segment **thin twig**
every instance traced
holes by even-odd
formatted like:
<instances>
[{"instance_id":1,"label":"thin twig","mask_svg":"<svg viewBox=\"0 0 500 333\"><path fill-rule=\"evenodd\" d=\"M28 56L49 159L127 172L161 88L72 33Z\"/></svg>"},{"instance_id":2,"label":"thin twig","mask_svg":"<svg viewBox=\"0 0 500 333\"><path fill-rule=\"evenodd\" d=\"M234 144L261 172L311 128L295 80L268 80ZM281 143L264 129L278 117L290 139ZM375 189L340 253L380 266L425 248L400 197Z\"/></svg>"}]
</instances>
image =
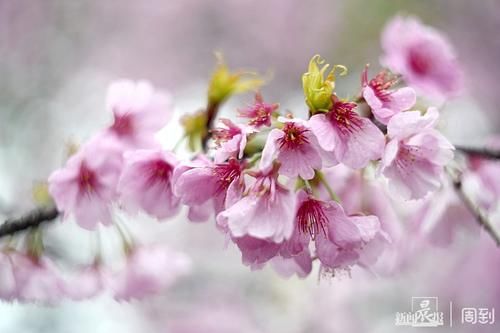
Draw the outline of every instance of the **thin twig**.
<instances>
[{"instance_id":1,"label":"thin twig","mask_svg":"<svg viewBox=\"0 0 500 333\"><path fill-rule=\"evenodd\" d=\"M3 224L0 225L0 238L8 235L12 235L24 230L36 227L43 223L51 221L55 219L59 214L59 213L55 207L40 207L42 208L37 208L18 218L14 218L6 220Z\"/></svg>"},{"instance_id":2,"label":"thin twig","mask_svg":"<svg viewBox=\"0 0 500 333\"><path fill-rule=\"evenodd\" d=\"M209 103L209 104L206 111L207 115L206 128L207 131L202 139L202 145L203 151L205 151L206 153L207 148L207 144L211 134L210 132L213 127L213 124L218 113L220 103Z\"/></svg>"},{"instance_id":3,"label":"thin twig","mask_svg":"<svg viewBox=\"0 0 500 333\"><path fill-rule=\"evenodd\" d=\"M486 159L500 159L500 150L491 149L487 148L480 148L466 147L458 145L459 146L455 145L455 149L459 151L468 155L476 156L485 158Z\"/></svg>"},{"instance_id":4,"label":"thin twig","mask_svg":"<svg viewBox=\"0 0 500 333\"><path fill-rule=\"evenodd\" d=\"M476 219L479 225L492 237L496 244L496 245L500 247L500 236L490 222L488 218L484 213L471 199L463 190L462 182L459 176L454 177L450 175L452 179L453 184L457 194L467 208L472 214Z\"/></svg>"}]
</instances>

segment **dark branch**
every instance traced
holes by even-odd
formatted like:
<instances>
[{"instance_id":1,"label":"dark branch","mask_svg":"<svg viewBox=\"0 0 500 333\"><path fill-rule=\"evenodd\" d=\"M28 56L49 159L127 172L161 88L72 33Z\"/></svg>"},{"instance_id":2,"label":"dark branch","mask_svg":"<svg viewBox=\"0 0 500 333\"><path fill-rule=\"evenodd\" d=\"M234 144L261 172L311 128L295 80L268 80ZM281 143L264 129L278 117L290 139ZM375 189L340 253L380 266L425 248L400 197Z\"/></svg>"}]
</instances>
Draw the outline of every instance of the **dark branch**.
<instances>
[{"instance_id":1,"label":"dark branch","mask_svg":"<svg viewBox=\"0 0 500 333\"><path fill-rule=\"evenodd\" d=\"M218 112L220 104L216 103L210 103L207 108L206 113L207 111L207 117L206 128L207 130L205 135L202 139L202 147L205 152L207 149L207 145L209 138L210 140L211 133L212 132L210 132L213 127L214 122Z\"/></svg>"},{"instance_id":2,"label":"dark branch","mask_svg":"<svg viewBox=\"0 0 500 333\"><path fill-rule=\"evenodd\" d=\"M490 236L492 237L496 244L496 245L500 247L500 236L491 224L488 218L478 206L474 204L472 200L466 194L463 189L462 182L459 177L452 177L453 184L456 191L459 197L462 201L466 207L472 214L476 219L480 226L487 231Z\"/></svg>"},{"instance_id":3,"label":"dark branch","mask_svg":"<svg viewBox=\"0 0 500 333\"><path fill-rule=\"evenodd\" d=\"M29 212L25 215L19 218L8 219L6 222L0 225L0 238L8 235L12 235L24 230L35 227L39 226L43 223L51 221L55 219L59 214L59 213L55 207L46 207L42 208L37 208Z\"/></svg>"},{"instance_id":4,"label":"dark branch","mask_svg":"<svg viewBox=\"0 0 500 333\"><path fill-rule=\"evenodd\" d=\"M496 150L487 148L482 148L464 147L459 145L455 145L456 150L457 150L464 153L468 155L476 156L485 158L486 159L500 159L500 150Z\"/></svg>"}]
</instances>

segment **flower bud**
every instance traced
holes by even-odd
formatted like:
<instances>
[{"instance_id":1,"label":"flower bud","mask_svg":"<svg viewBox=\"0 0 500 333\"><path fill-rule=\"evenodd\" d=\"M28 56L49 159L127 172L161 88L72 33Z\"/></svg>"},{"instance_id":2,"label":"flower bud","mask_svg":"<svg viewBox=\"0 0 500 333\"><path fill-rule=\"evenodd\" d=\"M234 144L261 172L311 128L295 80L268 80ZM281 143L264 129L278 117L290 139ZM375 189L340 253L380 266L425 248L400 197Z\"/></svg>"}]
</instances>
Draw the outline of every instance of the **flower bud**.
<instances>
[{"instance_id":1,"label":"flower bud","mask_svg":"<svg viewBox=\"0 0 500 333\"><path fill-rule=\"evenodd\" d=\"M315 55L310 61L308 69L308 72L304 73L302 77L303 88L306 102L312 114L319 112L327 112L332 106L332 102L331 98L335 85L335 73L336 69L340 69L341 71L339 75L344 76L347 72L347 67L340 65L335 65L324 79L324 75L330 64L324 64L325 61L318 55Z\"/></svg>"},{"instance_id":2,"label":"flower bud","mask_svg":"<svg viewBox=\"0 0 500 333\"><path fill-rule=\"evenodd\" d=\"M193 114L184 115L181 119L181 123L184 128L185 135L188 140L188 146L191 151L196 151L201 143L201 139L206 136L208 132L206 127L207 119L207 114L205 110L201 110Z\"/></svg>"},{"instance_id":3,"label":"flower bud","mask_svg":"<svg viewBox=\"0 0 500 333\"><path fill-rule=\"evenodd\" d=\"M232 95L235 94L257 89L264 84L264 80L255 73L242 71L230 72L221 55L216 53L218 63L210 81L208 91L208 100L209 104L214 105L219 104L223 102Z\"/></svg>"}]
</instances>

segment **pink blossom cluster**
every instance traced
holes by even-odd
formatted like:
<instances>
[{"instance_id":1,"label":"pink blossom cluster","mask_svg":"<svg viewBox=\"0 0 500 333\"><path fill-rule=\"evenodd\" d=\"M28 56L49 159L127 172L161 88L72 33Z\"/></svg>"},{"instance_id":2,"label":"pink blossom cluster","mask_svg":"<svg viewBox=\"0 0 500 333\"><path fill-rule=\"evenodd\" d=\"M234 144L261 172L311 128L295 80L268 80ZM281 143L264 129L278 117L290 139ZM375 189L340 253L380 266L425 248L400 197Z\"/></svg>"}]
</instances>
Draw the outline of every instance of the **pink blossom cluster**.
<instances>
[{"instance_id":1,"label":"pink blossom cluster","mask_svg":"<svg viewBox=\"0 0 500 333\"><path fill-rule=\"evenodd\" d=\"M210 134L207 148L196 152L187 160L178 158L175 152L164 150L154 135L168 123L172 113L170 98L156 91L146 82L119 81L110 85L106 108L113 117L112 124L89 140L60 168L49 177L49 191L59 212L85 229L94 230L100 225L108 226L114 223L113 211L123 210L133 215L142 212L161 220L175 216L186 206L188 219L193 222L215 221L215 227L241 251L243 264L257 270L269 263L283 276L308 277L317 261L321 272L349 271L356 266L370 269L390 246L396 233L388 221L390 208L382 199L388 191L401 200L422 200L442 187L445 168L452 159L454 147L438 130L439 110L431 105L424 110L416 110L417 93L424 93L424 97L449 97L457 92L461 84L461 74L451 47L443 36L412 18L396 17L385 29L382 39L384 51L383 64L388 67L371 78L367 68L363 71L357 99L343 99L335 90L337 69L347 72L346 67L337 65L328 73L327 66L319 56L313 57L303 78L307 119L282 111L277 103L267 103L258 92L253 103L234 113L239 121L220 117L211 128L217 109L230 94L244 89L245 85L238 85L241 74L231 75L225 66L213 77L207 113L196 113L185 135L203 139L206 133ZM106 288L112 291L115 298L126 300L157 292L187 270L188 262L185 256L162 247L139 247L124 240L126 261L124 269L115 274L99 262L83 269L77 275L82 287L75 291L60 278L49 259L44 256L33 257L11 250L0 253L1 266L1 299L48 300L61 294L77 299L91 296ZM349 174L347 187L338 181L340 174ZM484 177L488 176L489 166L477 164ZM32 294L35 289L46 294Z\"/></svg>"},{"instance_id":2,"label":"pink blossom cluster","mask_svg":"<svg viewBox=\"0 0 500 333\"><path fill-rule=\"evenodd\" d=\"M247 121L239 124L223 117L210 132L213 140L209 151L197 154L189 161L178 161L174 153L161 150L153 135L165 125L169 117L169 100L144 83L120 82L112 85L108 94L108 107L114 116L114 123L82 147L62 169L55 171L49 180L50 190L59 210L67 217L73 215L77 223L84 228L93 229L99 222L105 225L111 224L113 205L134 213L140 210L161 220L176 215L181 205L189 206L188 218L195 223L215 218L217 228L242 251L243 263L257 269L270 260L277 267L292 269L300 276L306 276L311 270L313 260L317 259L324 270L350 269L353 265L364 265L368 250L378 254L391 240L377 216L363 211L347 213L325 177L330 167L340 164L355 170L374 170L376 175L386 180L392 192L405 199L420 199L441 186L444 167L453 157L453 146L435 128L439 118L438 109L431 107L426 111L411 111L415 104L417 95L412 86L418 87L421 82L438 85L445 80L437 74L450 71L448 47L440 57L425 57L418 52L420 44L438 52L439 47L433 45L445 41L434 36L433 31L411 18L398 18L388 25L383 35L384 61L392 71L384 70L370 79L367 67L362 76L360 100L341 99L333 89L335 82L334 74L323 77L326 68L313 72L322 63L319 57L313 57L307 75L327 87L324 106L315 110L315 90L304 86L311 116L307 119L295 118L291 113L280 114L279 105L265 102L261 95L257 93L254 104L238 111L239 118ZM411 30L411 42L401 45L391 39L398 35L396 29ZM252 152L246 148L259 137L264 137L265 143ZM362 104L368 105L374 118L366 117L357 112ZM328 195L320 194L322 187L328 188ZM402 85L401 76L410 86Z\"/></svg>"},{"instance_id":3,"label":"pink blossom cluster","mask_svg":"<svg viewBox=\"0 0 500 333\"><path fill-rule=\"evenodd\" d=\"M47 256L36 256L10 248L0 251L0 299L11 301L32 302L43 304L54 304L65 298L75 300L80 300L96 296L106 292L119 301L127 301L134 298L138 299L161 292L165 288L169 286L179 277L188 273L190 266L190 261L184 254L173 251L163 245L134 246L127 254L126 259L119 267L112 269L98 261L90 265L76 268L70 274L66 274Z\"/></svg>"}]
</instances>

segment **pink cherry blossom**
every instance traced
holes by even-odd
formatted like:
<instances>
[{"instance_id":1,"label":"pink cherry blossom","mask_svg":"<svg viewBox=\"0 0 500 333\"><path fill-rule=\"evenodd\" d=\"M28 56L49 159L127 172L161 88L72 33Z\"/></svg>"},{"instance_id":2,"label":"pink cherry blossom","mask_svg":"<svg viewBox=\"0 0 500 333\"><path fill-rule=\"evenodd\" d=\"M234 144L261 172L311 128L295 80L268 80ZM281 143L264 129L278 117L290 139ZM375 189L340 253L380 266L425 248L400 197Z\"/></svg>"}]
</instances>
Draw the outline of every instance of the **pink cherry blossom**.
<instances>
[{"instance_id":1,"label":"pink cherry blossom","mask_svg":"<svg viewBox=\"0 0 500 333\"><path fill-rule=\"evenodd\" d=\"M253 105L244 109L238 111L240 117L248 118L249 120L248 125L258 128L265 126L271 126L271 121L273 112L277 110L280 104L269 104L264 102L262 97L260 93L255 94L255 101Z\"/></svg>"},{"instance_id":2,"label":"pink cherry blossom","mask_svg":"<svg viewBox=\"0 0 500 333\"><path fill-rule=\"evenodd\" d=\"M315 134L322 149L328 152L330 156L330 160L336 160L352 168L363 168L368 164L370 160L375 160L380 158L383 152L384 146L384 135L369 119L362 117L353 111L356 107L355 103L341 101L334 96L334 104L332 110L326 113L314 114L309 121L309 125L313 133Z\"/></svg>"},{"instance_id":3,"label":"pink cherry blossom","mask_svg":"<svg viewBox=\"0 0 500 333\"><path fill-rule=\"evenodd\" d=\"M405 110L409 110L416 103L416 94L412 87L405 87L394 90L390 90L391 87L396 84L397 79L391 78L389 74L385 71L380 72L372 79L368 81L368 65L363 72L362 77L362 83L363 87L362 92L363 97L371 109L377 120L384 124L386 124L393 115Z\"/></svg>"},{"instance_id":4,"label":"pink cherry blossom","mask_svg":"<svg viewBox=\"0 0 500 333\"><path fill-rule=\"evenodd\" d=\"M98 136L88 143L78 152L69 159L64 167L53 172L49 178L49 191L52 196L59 211L64 213L65 218L73 215L77 223L82 227L88 229L94 229L99 222L108 225L112 223L111 204L118 198L116 189L122 167L122 157L120 148L113 141L104 136Z\"/></svg>"},{"instance_id":5,"label":"pink cherry blossom","mask_svg":"<svg viewBox=\"0 0 500 333\"><path fill-rule=\"evenodd\" d=\"M203 221L209 218L213 213L217 214L225 209L227 199L233 200L240 197L243 190L243 182L242 175L243 167L238 160L231 158L227 162L221 163L213 163L205 159L200 159L186 163L180 164L174 171L173 180L174 188L174 192L180 199L182 203L190 206L190 213L188 217L195 222Z\"/></svg>"},{"instance_id":6,"label":"pink cherry blossom","mask_svg":"<svg viewBox=\"0 0 500 333\"><path fill-rule=\"evenodd\" d=\"M308 180L313 178L316 170L321 169L323 163L322 156L324 153L318 143L316 138L310 129L306 127L305 122L290 120L292 119L280 118L284 123L283 129L273 129L269 134L265 145L262 152L262 157L260 163L260 170L268 170L272 167L275 156L280 165L279 173L289 177L300 177Z\"/></svg>"},{"instance_id":7,"label":"pink cherry blossom","mask_svg":"<svg viewBox=\"0 0 500 333\"><path fill-rule=\"evenodd\" d=\"M217 146L215 160L218 163L224 162L230 157L234 157L240 159L242 158L247 141L247 135L253 131L245 126L234 124L230 119L221 119L219 126L210 131Z\"/></svg>"},{"instance_id":8,"label":"pink cherry blossom","mask_svg":"<svg viewBox=\"0 0 500 333\"><path fill-rule=\"evenodd\" d=\"M402 75L404 79L408 84L427 96L439 99L453 97L461 91L463 84L463 75L455 55L455 51L448 40L439 32L433 28L424 25L414 17L405 17L397 16L387 24L382 35L382 47L385 53L381 61L394 72Z\"/></svg>"},{"instance_id":9,"label":"pink cherry blossom","mask_svg":"<svg viewBox=\"0 0 500 333\"><path fill-rule=\"evenodd\" d=\"M302 190L298 192L296 219L296 224L299 232L314 241L316 250L316 254L323 266L329 269L347 268L357 263L364 257L363 249L375 240L378 235L382 233L377 216L347 216L342 207L337 203L333 201L323 201L319 200ZM383 248L380 246L376 246L378 255ZM294 238L297 241L303 242L303 238ZM299 244L299 248L304 245Z\"/></svg>"},{"instance_id":10,"label":"pink cherry blossom","mask_svg":"<svg viewBox=\"0 0 500 333\"><path fill-rule=\"evenodd\" d=\"M9 254L11 251L6 250L4 251L0 251L0 299L9 301L15 298L18 292L17 288L16 277L14 273L13 261Z\"/></svg>"},{"instance_id":11,"label":"pink cherry blossom","mask_svg":"<svg viewBox=\"0 0 500 333\"><path fill-rule=\"evenodd\" d=\"M128 255L125 267L119 272L114 275L111 280L110 286L113 290L115 299L127 301L134 298L138 299L150 295L160 292L174 283L180 277L188 273L191 265L189 258L185 255L171 250L162 245L151 245L147 246L134 247Z\"/></svg>"},{"instance_id":12,"label":"pink cherry blossom","mask_svg":"<svg viewBox=\"0 0 500 333\"><path fill-rule=\"evenodd\" d=\"M1 267L3 271L2 275L6 274L7 279L1 282L7 282L7 288L3 287L8 292L4 295L0 295L1 297L7 296L7 299L15 298L21 301L48 304L53 304L64 296L64 290L63 281L57 269L52 261L46 257L35 258L29 255L15 251L9 251L4 254L4 264L8 263L5 267Z\"/></svg>"},{"instance_id":13,"label":"pink cherry blossom","mask_svg":"<svg viewBox=\"0 0 500 333\"><path fill-rule=\"evenodd\" d=\"M295 274L300 278L305 278L311 273L312 269L312 259L309 251L304 251L299 254L295 256L289 258L281 257L275 257L271 260L271 264L275 271L281 276L285 278L289 278Z\"/></svg>"},{"instance_id":14,"label":"pink cherry blossom","mask_svg":"<svg viewBox=\"0 0 500 333\"><path fill-rule=\"evenodd\" d=\"M500 161L492 159L487 159L473 155L468 158L470 168L469 172L464 172L463 179L464 186L467 186L469 182L477 184L475 194L475 200L483 209L490 210L494 210L499 207L500 197ZM500 137L496 136L486 142L487 149L500 150Z\"/></svg>"},{"instance_id":15,"label":"pink cherry blossom","mask_svg":"<svg viewBox=\"0 0 500 333\"><path fill-rule=\"evenodd\" d=\"M102 266L95 262L94 264L76 269L76 270L66 281L64 285L64 295L70 299L77 301L91 298L100 294L107 286L108 271Z\"/></svg>"},{"instance_id":16,"label":"pink cherry blossom","mask_svg":"<svg viewBox=\"0 0 500 333\"><path fill-rule=\"evenodd\" d=\"M177 164L177 159L172 153L160 150L138 150L134 151L126 152L124 156L124 168L118 185L121 201L125 208L130 211L136 211L139 209L159 219L163 219L174 215L178 212L179 206L179 199L173 193L172 179L174 169Z\"/></svg>"},{"instance_id":17,"label":"pink cherry blossom","mask_svg":"<svg viewBox=\"0 0 500 333\"><path fill-rule=\"evenodd\" d=\"M423 115L418 111L411 111L399 113L390 119L388 126L388 135L389 141L386 146L385 152L379 169L389 180L389 185L392 192L405 199L418 199L424 197L427 193L435 190L441 186L444 167L453 157L453 145L441 134L433 128L437 122L439 115L437 109L431 108Z\"/></svg>"},{"instance_id":18,"label":"pink cherry blossom","mask_svg":"<svg viewBox=\"0 0 500 333\"><path fill-rule=\"evenodd\" d=\"M249 266L253 270L260 269L271 259L277 255L280 249L281 245L269 240L256 238L251 236L246 235L238 238L232 238L233 242L237 245L240 250L242 254L242 261L244 265Z\"/></svg>"},{"instance_id":19,"label":"pink cherry blossom","mask_svg":"<svg viewBox=\"0 0 500 333\"><path fill-rule=\"evenodd\" d=\"M168 96L155 91L149 82L141 81L135 82L127 80L121 80L111 84L108 90L107 101L107 107L113 114L114 118L114 122L106 131L106 133L118 140L126 149L141 148L150 148L159 146L153 135L165 126L171 117L172 113L172 105Z\"/></svg>"},{"instance_id":20,"label":"pink cherry blossom","mask_svg":"<svg viewBox=\"0 0 500 333\"><path fill-rule=\"evenodd\" d=\"M261 172L255 175L255 181L246 194L246 195L229 206L217 216L217 223L219 227L230 232L233 237L242 237L246 235L256 238L269 240L278 243L290 238L293 231L293 218L295 203L295 194L277 181L277 174L274 169L266 173Z\"/></svg>"},{"instance_id":21,"label":"pink cherry blossom","mask_svg":"<svg viewBox=\"0 0 500 333\"><path fill-rule=\"evenodd\" d=\"M464 206L462 201L458 196L451 181L445 181L442 188L424 199L416 211L413 218L409 222L415 231L416 236L426 240L433 245L443 247L449 246L460 232L465 230L467 234L479 236L480 229L472 213ZM464 180L464 188L466 188Z\"/></svg>"},{"instance_id":22,"label":"pink cherry blossom","mask_svg":"<svg viewBox=\"0 0 500 333\"><path fill-rule=\"evenodd\" d=\"M402 223L403 216L397 213L398 204L391 197L385 185L385 179L367 177L364 172L348 168L341 164L323 171L324 178L331 184L335 184L335 192L341 200L344 211L350 216L362 213L366 215L376 215L380 223L380 231L371 242L363 247L363 252L358 263L379 275L390 275L400 268L402 260L406 255L404 249L407 245L408 231L404 229L409 223ZM329 200L330 194L321 184L318 190L318 197L324 200Z\"/></svg>"}]
</instances>

